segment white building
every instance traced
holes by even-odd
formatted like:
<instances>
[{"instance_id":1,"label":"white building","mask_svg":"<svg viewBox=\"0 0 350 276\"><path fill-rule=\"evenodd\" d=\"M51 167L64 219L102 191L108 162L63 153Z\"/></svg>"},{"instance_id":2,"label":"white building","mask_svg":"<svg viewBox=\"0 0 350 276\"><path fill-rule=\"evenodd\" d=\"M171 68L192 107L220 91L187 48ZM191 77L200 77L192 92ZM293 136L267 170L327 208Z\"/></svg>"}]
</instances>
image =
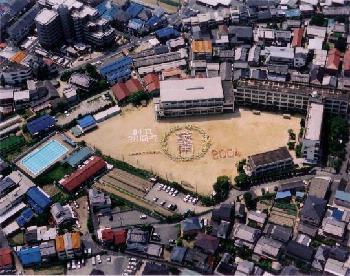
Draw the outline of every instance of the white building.
<instances>
[{"instance_id":1,"label":"white building","mask_svg":"<svg viewBox=\"0 0 350 276\"><path fill-rule=\"evenodd\" d=\"M160 97L155 102L155 109L157 118L176 117L195 115L212 114L223 113L224 95L220 77L215 77L213 78L199 78L179 80L166 80L160 82Z\"/></svg>"},{"instance_id":2,"label":"white building","mask_svg":"<svg viewBox=\"0 0 350 276\"><path fill-rule=\"evenodd\" d=\"M15 86L19 86L32 77L32 69L21 64L10 61L5 61L1 64L0 69L0 77L3 78L4 82L9 85Z\"/></svg>"},{"instance_id":3,"label":"white building","mask_svg":"<svg viewBox=\"0 0 350 276\"><path fill-rule=\"evenodd\" d=\"M312 102L309 106L305 124L305 129L304 136L302 142L302 155L305 160L305 162L314 164L319 162L320 155L320 151L321 135L323 118L324 110L324 105L322 104Z\"/></svg>"}]
</instances>

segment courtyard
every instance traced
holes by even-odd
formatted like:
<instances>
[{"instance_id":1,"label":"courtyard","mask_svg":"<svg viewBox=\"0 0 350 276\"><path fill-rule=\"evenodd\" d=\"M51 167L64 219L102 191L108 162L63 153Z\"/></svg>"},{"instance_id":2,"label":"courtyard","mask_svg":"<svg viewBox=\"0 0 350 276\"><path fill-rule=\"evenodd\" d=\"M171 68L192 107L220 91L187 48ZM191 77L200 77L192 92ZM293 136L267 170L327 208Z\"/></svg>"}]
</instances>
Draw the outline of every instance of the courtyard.
<instances>
[{"instance_id":1,"label":"courtyard","mask_svg":"<svg viewBox=\"0 0 350 276\"><path fill-rule=\"evenodd\" d=\"M104 154L129 163L137 167L151 171L170 181L180 182L185 188L204 194L212 193L212 186L218 176L226 175L232 178L237 175L236 166L238 161L250 155L274 149L286 145L288 141L288 129L292 129L295 133L299 133L300 123L300 117L283 118L282 114L263 112L259 115L254 115L252 110L242 109L232 114L225 114L201 117L191 117L157 121L155 117L153 103L145 107L125 107L120 115L99 124L99 128L79 138L86 141L89 145L101 150ZM191 154L197 158L191 159Z\"/></svg>"}]
</instances>

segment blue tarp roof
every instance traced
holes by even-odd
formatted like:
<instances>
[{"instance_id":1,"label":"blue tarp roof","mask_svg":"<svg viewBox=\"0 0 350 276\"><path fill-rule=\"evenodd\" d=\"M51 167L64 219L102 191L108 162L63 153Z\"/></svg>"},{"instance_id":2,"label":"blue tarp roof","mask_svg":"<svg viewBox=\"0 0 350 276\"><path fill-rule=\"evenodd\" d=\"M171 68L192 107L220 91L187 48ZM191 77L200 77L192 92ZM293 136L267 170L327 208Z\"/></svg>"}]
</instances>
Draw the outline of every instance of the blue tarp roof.
<instances>
[{"instance_id":1,"label":"blue tarp roof","mask_svg":"<svg viewBox=\"0 0 350 276\"><path fill-rule=\"evenodd\" d=\"M87 115L82 118L78 120L77 121L80 127L83 129L90 127L97 124L96 123L96 122L92 115Z\"/></svg>"},{"instance_id":2,"label":"blue tarp roof","mask_svg":"<svg viewBox=\"0 0 350 276\"><path fill-rule=\"evenodd\" d=\"M52 128L56 123L55 118L54 118L51 116L46 114L32 121L28 122L27 127L27 128L31 135L34 135L41 132L46 131L50 128Z\"/></svg>"},{"instance_id":3,"label":"blue tarp roof","mask_svg":"<svg viewBox=\"0 0 350 276\"><path fill-rule=\"evenodd\" d=\"M289 197L291 197L291 193L288 189L288 191L278 191L276 194L276 199L281 199Z\"/></svg>"},{"instance_id":4,"label":"blue tarp roof","mask_svg":"<svg viewBox=\"0 0 350 276\"><path fill-rule=\"evenodd\" d=\"M154 32L158 38L163 38L176 37L180 36L180 33L171 27L167 27L160 29Z\"/></svg>"},{"instance_id":5,"label":"blue tarp roof","mask_svg":"<svg viewBox=\"0 0 350 276\"><path fill-rule=\"evenodd\" d=\"M118 71L124 68L130 68L132 64L132 58L128 56L120 58L119 58L112 62L108 64L101 67L100 69L100 73L104 76L113 72Z\"/></svg>"},{"instance_id":6,"label":"blue tarp roof","mask_svg":"<svg viewBox=\"0 0 350 276\"><path fill-rule=\"evenodd\" d=\"M41 256L39 247L35 246L37 247L26 248L22 248L17 254L23 266L27 267L30 266L38 264L42 263L41 262Z\"/></svg>"},{"instance_id":7,"label":"blue tarp roof","mask_svg":"<svg viewBox=\"0 0 350 276\"><path fill-rule=\"evenodd\" d=\"M33 211L29 208L25 208L20 215L16 220L16 221L20 227L23 227L32 219L34 215Z\"/></svg>"},{"instance_id":8,"label":"blue tarp roof","mask_svg":"<svg viewBox=\"0 0 350 276\"><path fill-rule=\"evenodd\" d=\"M91 148L87 147L84 147L71 154L66 160L66 161L71 167L75 167L84 161L88 158L93 154L93 150Z\"/></svg>"},{"instance_id":9,"label":"blue tarp roof","mask_svg":"<svg viewBox=\"0 0 350 276\"><path fill-rule=\"evenodd\" d=\"M350 193L338 190L337 189L335 196L335 198L343 201L350 202Z\"/></svg>"},{"instance_id":10,"label":"blue tarp roof","mask_svg":"<svg viewBox=\"0 0 350 276\"><path fill-rule=\"evenodd\" d=\"M50 198L42 191L37 187L31 187L27 192L28 202L35 212L40 213L42 213L44 210L50 206L52 202Z\"/></svg>"},{"instance_id":11,"label":"blue tarp roof","mask_svg":"<svg viewBox=\"0 0 350 276\"><path fill-rule=\"evenodd\" d=\"M160 18L156 16L152 16L151 19L150 17L146 23L147 26L151 27L156 25L160 22Z\"/></svg>"},{"instance_id":12,"label":"blue tarp roof","mask_svg":"<svg viewBox=\"0 0 350 276\"><path fill-rule=\"evenodd\" d=\"M133 18L135 17L143 10L143 6L139 4L135 3L131 3L127 9L126 10L127 13Z\"/></svg>"},{"instance_id":13,"label":"blue tarp roof","mask_svg":"<svg viewBox=\"0 0 350 276\"><path fill-rule=\"evenodd\" d=\"M342 221L342 219L344 212L338 209L334 209L332 213L332 216L339 221Z\"/></svg>"},{"instance_id":14,"label":"blue tarp roof","mask_svg":"<svg viewBox=\"0 0 350 276\"><path fill-rule=\"evenodd\" d=\"M301 11L298 9L289 9L291 10L287 10L285 11L285 15L287 18L296 17L300 17L301 15Z\"/></svg>"},{"instance_id":15,"label":"blue tarp roof","mask_svg":"<svg viewBox=\"0 0 350 276\"><path fill-rule=\"evenodd\" d=\"M107 81L111 83L115 83L122 79L127 77L130 76L131 72L131 70L130 68L126 68L126 69L107 74Z\"/></svg>"}]
</instances>

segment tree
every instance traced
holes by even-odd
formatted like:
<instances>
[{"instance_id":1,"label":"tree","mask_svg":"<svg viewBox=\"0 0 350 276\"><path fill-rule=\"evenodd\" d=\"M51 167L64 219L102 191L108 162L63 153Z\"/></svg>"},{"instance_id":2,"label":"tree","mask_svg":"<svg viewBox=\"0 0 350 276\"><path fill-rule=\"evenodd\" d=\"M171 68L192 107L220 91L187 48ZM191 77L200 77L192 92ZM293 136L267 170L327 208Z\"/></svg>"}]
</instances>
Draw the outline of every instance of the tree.
<instances>
[{"instance_id":1,"label":"tree","mask_svg":"<svg viewBox=\"0 0 350 276\"><path fill-rule=\"evenodd\" d=\"M142 91L138 91L140 92L137 92L128 97L128 101L134 105L138 105L142 102L140 101L147 100L145 101L149 100L149 95L146 93Z\"/></svg>"},{"instance_id":2,"label":"tree","mask_svg":"<svg viewBox=\"0 0 350 276\"><path fill-rule=\"evenodd\" d=\"M246 207L250 210L251 209L255 209L256 207L256 203L252 198L252 194L249 192L245 192L247 193L243 193L245 194L243 195Z\"/></svg>"},{"instance_id":3,"label":"tree","mask_svg":"<svg viewBox=\"0 0 350 276\"><path fill-rule=\"evenodd\" d=\"M245 189L249 187L249 181L251 179L247 176L245 172L241 172L243 173L239 173L239 175L234 178L235 184L238 187L242 189Z\"/></svg>"},{"instance_id":4,"label":"tree","mask_svg":"<svg viewBox=\"0 0 350 276\"><path fill-rule=\"evenodd\" d=\"M220 202L225 200L228 197L231 186L230 180L228 176L218 176L217 179L216 183L213 186L213 188L215 192L216 193L214 197L216 201Z\"/></svg>"},{"instance_id":5,"label":"tree","mask_svg":"<svg viewBox=\"0 0 350 276\"><path fill-rule=\"evenodd\" d=\"M301 128L305 128L305 118L301 118L300 122L300 126Z\"/></svg>"},{"instance_id":6,"label":"tree","mask_svg":"<svg viewBox=\"0 0 350 276\"><path fill-rule=\"evenodd\" d=\"M341 37L335 42L335 48L342 52L345 52L347 46L347 42L345 38Z\"/></svg>"},{"instance_id":7,"label":"tree","mask_svg":"<svg viewBox=\"0 0 350 276\"><path fill-rule=\"evenodd\" d=\"M328 21L324 16L323 14L316 14L312 16L311 19L310 25L323 26L325 26L326 25Z\"/></svg>"},{"instance_id":8,"label":"tree","mask_svg":"<svg viewBox=\"0 0 350 276\"><path fill-rule=\"evenodd\" d=\"M246 164L246 159L241 159L243 160L239 161L237 168L237 172L240 173L244 173L244 167Z\"/></svg>"},{"instance_id":9,"label":"tree","mask_svg":"<svg viewBox=\"0 0 350 276\"><path fill-rule=\"evenodd\" d=\"M85 68L87 75L88 75L92 78L97 80L101 78L100 74L97 71L96 67L88 63Z\"/></svg>"}]
</instances>

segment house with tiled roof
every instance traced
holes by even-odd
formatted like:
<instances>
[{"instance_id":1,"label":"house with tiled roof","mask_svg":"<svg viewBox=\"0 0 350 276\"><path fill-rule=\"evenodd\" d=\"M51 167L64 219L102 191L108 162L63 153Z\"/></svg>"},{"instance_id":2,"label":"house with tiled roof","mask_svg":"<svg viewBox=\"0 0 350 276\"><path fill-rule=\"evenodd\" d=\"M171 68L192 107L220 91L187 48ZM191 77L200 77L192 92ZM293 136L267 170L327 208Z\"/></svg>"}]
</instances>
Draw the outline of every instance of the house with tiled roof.
<instances>
[{"instance_id":1,"label":"house with tiled roof","mask_svg":"<svg viewBox=\"0 0 350 276\"><path fill-rule=\"evenodd\" d=\"M56 249L58 256L58 258L62 260L67 259L71 259L79 257L82 255L82 245L79 232L74 232L70 233L68 232L63 235L58 235L55 240Z\"/></svg>"},{"instance_id":2,"label":"house with tiled roof","mask_svg":"<svg viewBox=\"0 0 350 276\"><path fill-rule=\"evenodd\" d=\"M202 233L199 233L196 238L195 241L194 245L195 247L200 249L205 253L212 255L214 255L216 252L218 248L219 244L219 239L216 237Z\"/></svg>"},{"instance_id":3,"label":"house with tiled roof","mask_svg":"<svg viewBox=\"0 0 350 276\"><path fill-rule=\"evenodd\" d=\"M112 87L112 91L115 97L118 101L121 101L128 97L137 92L143 91L144 90L142 85L140 81L137 79L130 79L125 82L120 82L116 84Z\"/></svg>"},{"instance_id":4,"label":"house with tiled roof","mask_svg":"<svg viewBox=\"0 0 350 276\"><path fill-rule=\"evenodd\" d=\"M335 48L334 48L330 50L329 50L326 61L326 65L325 70L326 68L327 73L332 74L336 74L338 71L340 67L341 58L341 54L339 50Z\"/></svg>"},{"instance_id":5,"label":"house with tiled roof","mask_svg":"<svg viewBox=\"0 0 350 276\"><path fill-rule=\"evenodd\" d=\"M4 270L4 271L12 269L14 265L12 253L12 251L10 248L6 247L2 248L0 248L0 270Z\"/></svg>"}]
</instances>

